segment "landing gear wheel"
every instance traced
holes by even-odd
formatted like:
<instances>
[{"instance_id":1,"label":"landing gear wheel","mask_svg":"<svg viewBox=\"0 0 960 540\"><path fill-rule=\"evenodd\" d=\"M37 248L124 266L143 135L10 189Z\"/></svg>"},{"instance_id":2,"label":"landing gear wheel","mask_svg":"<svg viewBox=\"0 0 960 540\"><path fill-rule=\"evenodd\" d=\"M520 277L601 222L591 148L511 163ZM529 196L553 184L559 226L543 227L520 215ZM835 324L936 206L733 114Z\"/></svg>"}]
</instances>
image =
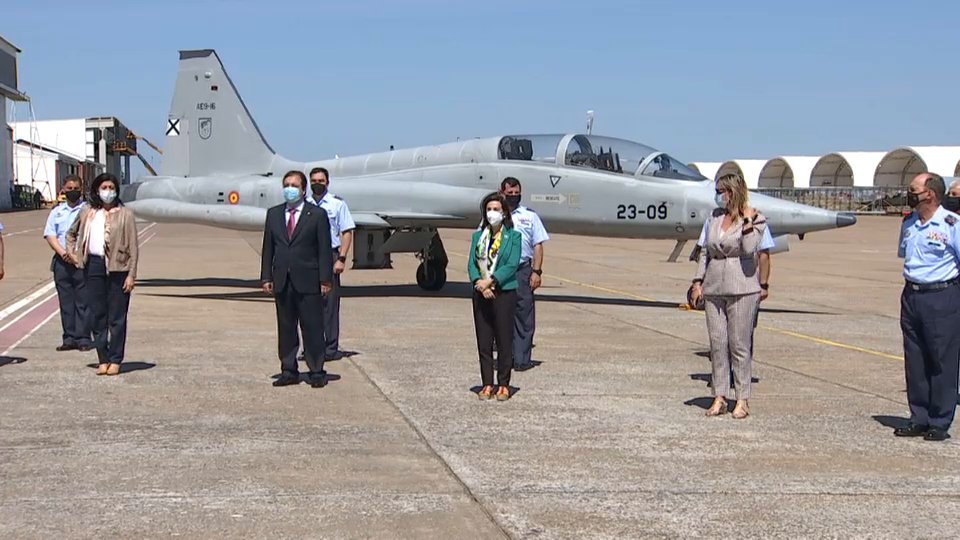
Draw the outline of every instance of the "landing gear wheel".
<instances>
[{"instance_id":1,"label":"landing gear wheel","mask_svg":"<svg viewBox=\"0 0 960 540\"><path fill-rule=\"evenodd\" d=\"M445 267L433 262L423 262L417 267L416 276L417 284L423 289L429 291L439 291L445 284L447 277Z\"/></svg>"}]
</instances>

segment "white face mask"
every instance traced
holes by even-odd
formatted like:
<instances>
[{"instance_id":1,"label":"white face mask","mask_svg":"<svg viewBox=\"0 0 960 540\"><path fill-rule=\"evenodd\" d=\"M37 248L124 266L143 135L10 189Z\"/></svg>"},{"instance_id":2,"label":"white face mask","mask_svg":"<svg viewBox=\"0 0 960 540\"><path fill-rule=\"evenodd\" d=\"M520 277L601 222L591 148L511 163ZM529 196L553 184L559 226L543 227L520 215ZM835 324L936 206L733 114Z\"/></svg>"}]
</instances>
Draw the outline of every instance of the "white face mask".
<instances>
[{"instance_id":1,"label":"white face mask","mask_svg":"<svg viewBox=\"0 0 960 540\"><path fill-rule=\"evenodd\" d=\"M494 226L497 226L501 224L503 220L503 214L499 211L493 210L487 211L487 219L490 224Z\"/></svg>"},{"instance_id":2,"label":"white face mask","mask_svg":"<svg viewBox=\"0 0 960 540\"><path fill-rule=\"evenodd\" d=\"M726 208L726 202L723 194L718 192L715 196L715 202L718 208Z\"/></svg>"},{"instance_id":3,"label":"white face mask","mask_svg":"<svg viewBox=\"0 0 960 540\"><path fill-rule=\"evenodd\" d=\"M109 204L113 202L116 197L116 192L112 190L101 190L98 192L101 199L104 203Z\"/></svg>"}]
</instances>

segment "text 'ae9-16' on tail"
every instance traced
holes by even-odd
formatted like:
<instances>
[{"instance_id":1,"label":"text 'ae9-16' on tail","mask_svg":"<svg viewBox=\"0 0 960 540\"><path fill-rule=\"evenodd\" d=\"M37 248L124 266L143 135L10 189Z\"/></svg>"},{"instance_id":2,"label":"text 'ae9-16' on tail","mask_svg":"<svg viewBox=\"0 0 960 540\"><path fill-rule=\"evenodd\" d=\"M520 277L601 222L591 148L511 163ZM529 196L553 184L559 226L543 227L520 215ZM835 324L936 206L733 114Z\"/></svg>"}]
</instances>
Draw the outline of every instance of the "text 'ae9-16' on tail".
<instances>
[{"instance_id":1,"label":"text 'ae9-16' on tail","mask_svg":"<svg viewBox=\"0 0 960 540\"><path fill-rule=\"evenodd\" d=\"M389 266L389 253L416 253L422 262L417 271L417 283L426 290L437 290L444 286L448 261L437 228L476 229L480 220L480 201L508 176L521 180L523 203L538 213L551 233L607 237L673 239L679 242L670 259L675 261L684 241L698 239L703 223L716 205L714 183L670 155L636 142L590 134L525 134L490 137L310 162L293 162L278 155L263 136L214 50L181 51L174 95L167 121L161 175L141 177L135 184L123 186L121 197L138 217L155 222L192 223L238 230L262 230L267 209L283 201L281 177L288 171L325 167L330 173L330 189L349 204L355 226L353 268L381 268ZM777 246L772 252L785 251L787 234L800 235L854 224L855 217L753 193L750 203L766 216Z\"/></svg>"}]
</instances>

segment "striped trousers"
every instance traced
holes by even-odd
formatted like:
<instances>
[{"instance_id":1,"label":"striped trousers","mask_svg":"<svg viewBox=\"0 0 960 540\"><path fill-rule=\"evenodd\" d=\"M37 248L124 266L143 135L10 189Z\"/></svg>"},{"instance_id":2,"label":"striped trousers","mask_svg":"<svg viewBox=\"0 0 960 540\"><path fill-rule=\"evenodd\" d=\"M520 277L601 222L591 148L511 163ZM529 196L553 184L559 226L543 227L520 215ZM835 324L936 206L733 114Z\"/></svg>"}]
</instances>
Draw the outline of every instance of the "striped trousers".
<instances>
[{"instance_id":1,"label":"striped trousers","mask_svg":"<svg viewBox=\"0 0 960 540\"><path fill-rule=\"evenodd\" d=\"M759 307L760 293L738 296L705 296L705 307L707 327L710 341L712 372L712 384L714 397L730 398L730 368L732 363L737 400L749 399L751 390L752 376L752 346L754 325Z\"/></svg>"}]
</instances>

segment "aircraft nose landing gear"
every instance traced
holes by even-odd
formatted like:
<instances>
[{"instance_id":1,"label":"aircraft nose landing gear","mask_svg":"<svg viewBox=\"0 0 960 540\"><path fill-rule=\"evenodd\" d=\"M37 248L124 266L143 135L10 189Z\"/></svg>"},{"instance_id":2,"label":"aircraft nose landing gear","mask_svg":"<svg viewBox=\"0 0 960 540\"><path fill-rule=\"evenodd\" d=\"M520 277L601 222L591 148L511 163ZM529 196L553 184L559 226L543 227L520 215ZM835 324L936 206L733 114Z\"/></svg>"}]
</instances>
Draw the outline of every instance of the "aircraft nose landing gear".
<instances>
[{"instance_id":1,"label":"aircraft nose landing gear","mask_svg":"<svg viewBox=\"0 0 960 540\"><path fill-rule=\"evenodd\" d=\"M435 261L429 259L422 262L418 267L416 273L416 280L418 285L423 289L429 291L438 291L444 286L447 278L446 272L446 268Z\"/></svg>"},{"instance_id":2,"label":"aircraft nose landing gear","mask_svg":"<svg viewBox=\"0 0 960 540\"><path fill-rule=\"evenodd\" d=\"M447 278L446 268L449 262L439 234L435 233L428 245L416 256L421 260L421 264L417 267L416 276L417 284L423 289L429 291L438 291L442 289L446 282Z\"/></svg>"}]
</instances>

